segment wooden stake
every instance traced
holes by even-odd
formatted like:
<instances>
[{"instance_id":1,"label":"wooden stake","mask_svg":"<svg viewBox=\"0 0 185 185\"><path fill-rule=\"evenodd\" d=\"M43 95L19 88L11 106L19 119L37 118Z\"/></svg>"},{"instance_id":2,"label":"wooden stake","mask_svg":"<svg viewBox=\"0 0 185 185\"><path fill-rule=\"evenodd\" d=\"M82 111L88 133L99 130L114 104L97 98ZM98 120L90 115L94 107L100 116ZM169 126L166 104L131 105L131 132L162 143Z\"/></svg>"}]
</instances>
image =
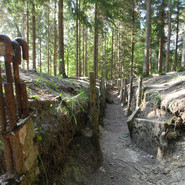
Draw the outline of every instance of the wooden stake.
<instances>
[{"instance_id":1,"label":"wooden stake","mask_svg":"<svg viewBox=\"0 0 185 185\"><path fill-rule=\"evenodd\" d=\"M138 83L138 92L136 105L138 108L141 104L142 100L142 77L140 77Z\"/></svg>"}]
</instances>

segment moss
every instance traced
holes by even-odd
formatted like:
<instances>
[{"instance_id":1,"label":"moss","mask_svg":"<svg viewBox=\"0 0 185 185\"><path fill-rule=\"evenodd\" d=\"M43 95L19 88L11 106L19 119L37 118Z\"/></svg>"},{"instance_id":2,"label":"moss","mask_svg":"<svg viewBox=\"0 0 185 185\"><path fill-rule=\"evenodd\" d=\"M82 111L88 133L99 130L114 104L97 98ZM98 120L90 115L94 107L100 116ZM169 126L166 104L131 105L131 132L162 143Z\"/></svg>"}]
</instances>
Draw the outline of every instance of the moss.
<instances>
[{"instance_id":1,"label":"moss","mask_svg":"<svg viewBox=\"0 0 185 185\"><path fill-rule=\"evenodd\" d=\"M178 137L178 133L175 131L173 131L169 133L168 132L167 139L172 140L176 140Z\"/></svg>"}]
</instances>

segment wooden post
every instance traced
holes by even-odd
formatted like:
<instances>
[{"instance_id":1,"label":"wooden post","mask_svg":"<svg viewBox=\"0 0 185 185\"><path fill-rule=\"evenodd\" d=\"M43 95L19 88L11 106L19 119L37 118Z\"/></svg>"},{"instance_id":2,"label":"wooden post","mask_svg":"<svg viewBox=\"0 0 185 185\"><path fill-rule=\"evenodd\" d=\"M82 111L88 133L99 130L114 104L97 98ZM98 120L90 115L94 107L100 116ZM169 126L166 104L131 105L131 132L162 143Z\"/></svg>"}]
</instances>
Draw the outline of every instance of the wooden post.
<instances>
[{"instance_id":1,"label":"wooden post","mask_svg":"<svg viewBox=\"0 0 185 185\"><path fill-rule=\"evenodd\" d=\"M126 103L127 91L127 79L124 79L124 89L122 101L123 107L124 107Z\"/></svg>"},{"instance_id":2,"label":"wooden post","mask_svg":"<svg viewBox=\"0 0 185 185\"><path fill-rule=\"evenodd\" d=\"M138 108L141 104L142 100L142 77L140 77L138 83L138 92L136 105Z\"/></svg>"},{"instance_id":3,"label":"wooden post","mask_svg":"<svg viewBox=\"0 0 185 185\"><path fill-rule=\"evenodd\" d=\"M120 93L121 81L119 78L117 81L118 91L118 96Z\"/></svg>"},{"instance_id":4,"label":"wooden post","mask_svg":"<svg viewBox=\"0 0 185 185\"><path fill-rule=\"evenodd\" d=\"M99 80L99 106L100 112L99 110L100 114L100 125L104 126L103 120L104 114L104 99L105 95L104 92L105 94L104 89L104 83L103 85L104 81L102 77L100 77Z\"/></svg>"},{"instance_id":5,"label":"wooden post","mask_svg":"<svg viewBox=\"0 0 185 185\"><path fill-rule=\"evenodd\" d=\"M128 117L131 113L131 107L132 93L133 79L133 77L130 77L130 84L128 98L128 104L127 111L127 115Z\"/></svg>"},{"instance_id":6,"label":"wooden post","mask_svg":"<svg viewBox=\"0 0 185 185\"><path fill-rule=\"evenodd\" d=\"M120 84L121 82L120 89L120 99L122 103L123 95L123 79L119 80L121 81Z\"/></svg>"},{"instance_id":7,"label":"wooden post","mask_svg":"<svg viewBox=\"0 0 185 185\"><path fill-rule=\"evenodd\" d=\"M100 163L102 158L100 146L99 131L99 118L98 107L96 91L96 85L95 72L90 72L90 104L91 114L91 118L93 133L93 142L95 149L95 150L97 157L97 162Z\"/></svg>"}]
</instances>

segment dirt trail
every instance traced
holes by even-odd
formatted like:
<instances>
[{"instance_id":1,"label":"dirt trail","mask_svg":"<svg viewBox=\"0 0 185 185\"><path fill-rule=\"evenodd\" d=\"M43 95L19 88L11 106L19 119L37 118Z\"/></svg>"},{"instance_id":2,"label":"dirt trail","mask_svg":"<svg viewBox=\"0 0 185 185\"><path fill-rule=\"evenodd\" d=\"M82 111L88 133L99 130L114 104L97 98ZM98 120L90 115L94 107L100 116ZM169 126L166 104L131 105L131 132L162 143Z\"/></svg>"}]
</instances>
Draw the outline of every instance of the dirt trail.
<instances>
[{"instance_id":1,"label":"dirt trail","mask_svg":"<svg viewBox=\"0 0 185 185\"><path fill-rule=\"evenodd\" d=\"M128 130L126 122L126 118L124 109L120 106L120 101L117 96L117 92L113 90L112 95L113 100L114 104L107 104L106 113L104 120L104 128L100 128L101 138L101 145L103 156L103 162L101 167L93 174L91 174L88 180L88 185L185 185L185 180L184 176L185 170L185 136L183 136L173 144L173 149L169 149L169 154L164 160L159 163L154 156L148 154L143 151L132 145L131 140L128 134Z\"/></svg>"},{"instance_id":2,"label":"dirt trail","mask_svg":"<svg viewBox=\"0 0 185 185\"><path fill-rule=\"evenodd\" d=\"M127 127L125 113L123 109L117 96L117 91L112 92L113 104L107 104L106 113L104 120L104 128L100 128L101 136L101 146L103 154L103 164L89 179L88 185L137 185L135 184L141 185L148 184L146 179L142 179L144 167L145 164L149 165L155 162L154 161L153 156L147 154L142 151L138 150L136 147L132 146Z\"/></svg>"}]
</instances>

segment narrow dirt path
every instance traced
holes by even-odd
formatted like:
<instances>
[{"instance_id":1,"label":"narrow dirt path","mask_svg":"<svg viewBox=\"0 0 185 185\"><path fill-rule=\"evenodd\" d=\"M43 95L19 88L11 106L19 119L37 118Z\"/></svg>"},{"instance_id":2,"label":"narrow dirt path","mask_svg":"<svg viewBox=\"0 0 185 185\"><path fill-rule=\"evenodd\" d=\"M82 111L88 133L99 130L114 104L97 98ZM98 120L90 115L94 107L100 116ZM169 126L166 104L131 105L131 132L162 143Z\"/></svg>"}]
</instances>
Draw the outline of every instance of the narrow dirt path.
<instances>
[{"instance_id":1,"label":"narrow dirt path","mask_svg":"<svg viewBox=\"0 0 185 185\"><path fill-rule=\"evenodd\" d=\"M117 97L117 92L113 90L112 94L113 104L107 104L106 113L104 120L104 128L100 128L101 136L101 146L103 154L103 163L101 167L97 171L95 174L92 174L89 180L88 185L141 185L147 184L146 179L142 179L144 166L146 164L148 165L154 163L153 157L143 152L132 146L126 122L125 112L121 106L120 101Z\"/></svg>"}]
</instances>

